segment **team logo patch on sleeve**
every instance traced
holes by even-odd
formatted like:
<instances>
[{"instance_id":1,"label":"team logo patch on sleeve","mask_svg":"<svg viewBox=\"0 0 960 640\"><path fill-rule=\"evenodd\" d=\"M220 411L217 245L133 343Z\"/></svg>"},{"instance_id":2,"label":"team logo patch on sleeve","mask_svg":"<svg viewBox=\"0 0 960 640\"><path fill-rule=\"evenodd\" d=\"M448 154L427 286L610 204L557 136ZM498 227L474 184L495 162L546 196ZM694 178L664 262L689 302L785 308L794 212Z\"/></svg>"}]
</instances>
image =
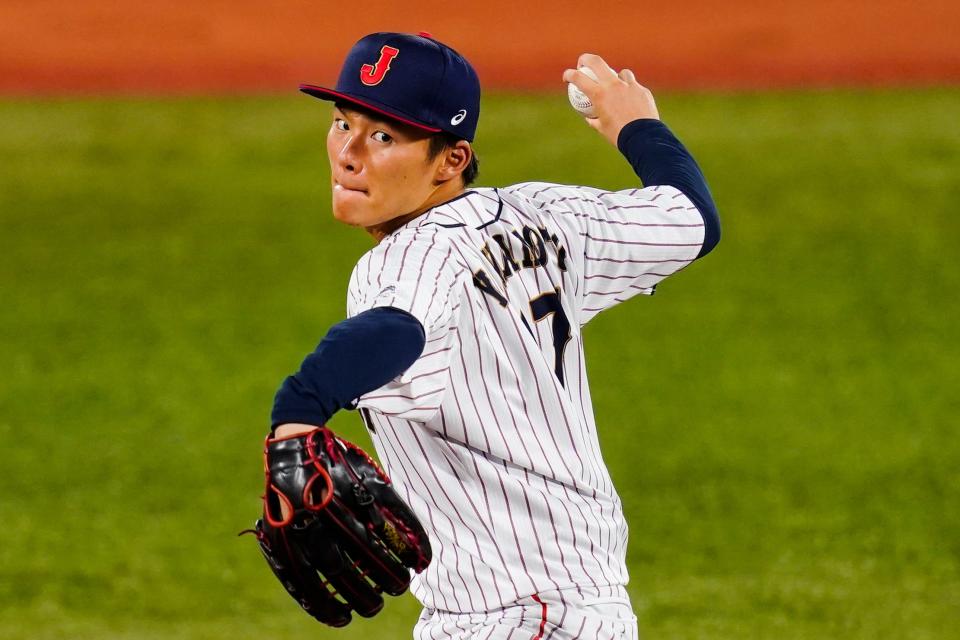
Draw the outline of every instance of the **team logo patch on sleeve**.
<instances>
[{"instance_id":1,"label":"team logo patch on sleeve","mask_svg":"<svg viewBox=\"0 0 960 640\"><path fill-rule=\"evenodd\" d=\"M389 70L391 63L399 54L399 49L385 44L381 49L379 58L375 64L365 64L361 66L360 73L360 78L363 83L368 86L373 86L378 84L382 81Z\"/></svg>"},{"instance_id":2,"label":"team logo patch on sleeve","mask_svg":"<svg viewBox=\"0 0 960 640\"><path fill-rule=\"evenodd\" d=\"M373 306L386 303L389 299L392 302L396 300L397 294L397 287L394 285L388 285L380 290L373 298Z\"/></svg>"}]
</instances>

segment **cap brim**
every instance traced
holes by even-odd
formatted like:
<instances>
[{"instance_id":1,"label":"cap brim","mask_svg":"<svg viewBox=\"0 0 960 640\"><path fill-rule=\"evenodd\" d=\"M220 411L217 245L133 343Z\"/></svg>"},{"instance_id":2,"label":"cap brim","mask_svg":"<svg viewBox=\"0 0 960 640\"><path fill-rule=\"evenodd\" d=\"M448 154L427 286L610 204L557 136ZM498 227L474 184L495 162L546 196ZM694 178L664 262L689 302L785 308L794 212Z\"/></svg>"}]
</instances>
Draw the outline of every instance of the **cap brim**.
<instances>
[{"instance_id":1,"label":"cap brim","mask_svg":"<svg viewBox=\"0 0 960 640\"><path fill-rule=\"evenodd\" d=\"M302 92L320 99L332 101L342 101L354 104L382 115L390 119L398 121L430 133L436 133L442 131L441 129L418 122L403 114L396 113L382 106L377 106L366 100L327 88L308 84L300 84L298 89Z\"/></svg>"}]
</instances>

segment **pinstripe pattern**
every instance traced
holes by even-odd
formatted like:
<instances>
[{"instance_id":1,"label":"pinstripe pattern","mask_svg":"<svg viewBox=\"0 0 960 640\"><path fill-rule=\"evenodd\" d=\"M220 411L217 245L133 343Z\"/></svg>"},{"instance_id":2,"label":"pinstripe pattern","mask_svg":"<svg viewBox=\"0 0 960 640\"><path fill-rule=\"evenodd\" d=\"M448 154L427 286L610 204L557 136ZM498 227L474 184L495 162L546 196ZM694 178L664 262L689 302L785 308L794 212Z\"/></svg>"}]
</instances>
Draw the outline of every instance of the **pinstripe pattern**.
<instances>
[{"instance_id":1,"label":"pinstripe pattern","mask_svg":"<svg viewBox=\"0 0 960 640\"><path fill-rule=\"evenodd\" d=\"M411 589L434 617L418 625L418 638L507 638L514 634L527 640L538 631L532 610L520 605L532 596L612 588L626 584L627 525L600 451L579 330L596 314L638 293L651 293L657 282L688 265L698 253L704 233L702 218L687 198L674 188L633 189L621 192L529 182L504 189L476 189L411 221L386 238L359 261L351 277L347 300L348 316L377 306L392 306L409 311L423 323L427 339L423 355L400 377L359 399L379 456L403 496L427 526L436 553L427 571L415 577ZM544 637L631 638L555 599L557 613Z\"/></svg>"},{"instance_id":2,"label":"pinstripe pattern","mask_svg":"<svg viewBox=\"0 0 960 640\"><path fill-rule=\"evenodd\" d=\"M424 609L412 634L416 640L428 640L438 638L464 640L484 640L488 638L530 640L638 640L637 622L624 588L615 586L546 592L527 597L509 606L486 612L457 613L438 609Z\"/></svg>"}]
</instances>

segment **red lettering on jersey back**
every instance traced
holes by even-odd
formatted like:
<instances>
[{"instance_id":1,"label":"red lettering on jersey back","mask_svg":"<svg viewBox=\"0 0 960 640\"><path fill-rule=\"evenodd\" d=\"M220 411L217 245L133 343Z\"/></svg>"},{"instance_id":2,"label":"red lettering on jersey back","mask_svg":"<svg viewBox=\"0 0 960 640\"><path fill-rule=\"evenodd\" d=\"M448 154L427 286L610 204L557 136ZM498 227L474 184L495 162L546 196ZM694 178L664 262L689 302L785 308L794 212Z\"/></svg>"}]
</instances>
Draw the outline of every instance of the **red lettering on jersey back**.
<instances>
[{"instance_id":1,"label":"red lettering on jersey back","mask_svg":"<svg viewBox=\"0 0 960 640\"><path fill-rule=\"evenodd\" d=\"M363 64L360 71L360 78L364 85L373 86L379 84L383 79L390 68L391 62L399 53L399 49L386 45L381 48L379 60L374 64Z\"/></svg>"}]
</instances>

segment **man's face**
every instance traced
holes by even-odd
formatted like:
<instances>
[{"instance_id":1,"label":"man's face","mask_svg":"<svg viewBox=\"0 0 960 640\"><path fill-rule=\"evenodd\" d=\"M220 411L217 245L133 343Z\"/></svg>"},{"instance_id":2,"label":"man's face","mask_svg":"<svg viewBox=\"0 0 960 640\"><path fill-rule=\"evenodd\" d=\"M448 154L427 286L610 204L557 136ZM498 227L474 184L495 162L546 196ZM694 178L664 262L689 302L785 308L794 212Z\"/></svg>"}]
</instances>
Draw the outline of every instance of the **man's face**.
<instances>
[{"instance_id":1,"label":"man's face","mask_svg":"<svg viewBox=\"0 0 960 640\"><path fill-rule=\"evenodd\" d=\"M432 160L428 160L429 134L398 122L378 118L373 115L343 106L334 108L333 119L327 138L327 148L331 171L332 200L334 217L347 224L370 228L409 214L419 213L429 207L428 203L437 188L434 177L442 159L442 153Z\"/></svg>"}]
</instances>

